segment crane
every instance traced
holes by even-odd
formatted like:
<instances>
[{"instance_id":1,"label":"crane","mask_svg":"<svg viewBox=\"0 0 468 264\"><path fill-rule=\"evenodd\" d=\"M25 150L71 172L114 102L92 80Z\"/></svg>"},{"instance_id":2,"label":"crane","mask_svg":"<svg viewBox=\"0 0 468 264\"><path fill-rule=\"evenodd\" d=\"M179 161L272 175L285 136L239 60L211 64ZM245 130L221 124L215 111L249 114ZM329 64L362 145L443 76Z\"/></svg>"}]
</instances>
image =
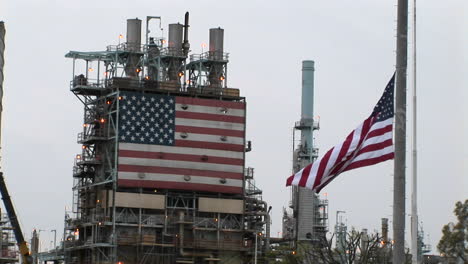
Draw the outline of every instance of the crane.
<instances>
[{"instance_id":1,"label":"crane","mask_svg":"<svg viewBox=\"0 0 468 264\"><path fill-rule=\"evenodd\" d=\"M22 260L22 264L32 264L33 262L27 243L24 238L15 210L13 205L4 179L3 172L0 172L0 192L9 218L11 223L16 240L18 245Z\"/></svg>"}]
</instances>

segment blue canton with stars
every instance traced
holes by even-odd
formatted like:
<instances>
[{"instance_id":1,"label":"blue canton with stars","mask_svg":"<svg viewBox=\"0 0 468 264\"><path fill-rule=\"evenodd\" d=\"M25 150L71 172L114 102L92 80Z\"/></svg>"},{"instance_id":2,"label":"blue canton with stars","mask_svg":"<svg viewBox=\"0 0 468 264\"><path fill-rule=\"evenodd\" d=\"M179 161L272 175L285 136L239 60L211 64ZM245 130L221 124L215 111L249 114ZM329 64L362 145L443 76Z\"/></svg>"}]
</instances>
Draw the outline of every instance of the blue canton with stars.
<instances>
[{"instance_id":1,"label":"blue canton with stars","mask_svg":"<svg viewBox=\"0 0 468 264\"><path fill-rule=\"evenodd\" d=\"M372 116L377 116L376 122L383 121L393 117L394 115L394 87L395 75L393 75L393 76L387 85L384 92L382 96L375 107L371 115Z\"/></svg>"},{"instance_id":2,"label":"blue canton with stars","mask_svg":"<svg viewBox=\"0 0 468 264\"><path fill-rule=\"evenodd\" d=\"M169 145L174 145L175 141L175 97L171 96L152 94L148 94L129 92L121 92L122 99L119 103L120 112L119 121L119 142L146 144Z\"/></svg>"}]
</instances>

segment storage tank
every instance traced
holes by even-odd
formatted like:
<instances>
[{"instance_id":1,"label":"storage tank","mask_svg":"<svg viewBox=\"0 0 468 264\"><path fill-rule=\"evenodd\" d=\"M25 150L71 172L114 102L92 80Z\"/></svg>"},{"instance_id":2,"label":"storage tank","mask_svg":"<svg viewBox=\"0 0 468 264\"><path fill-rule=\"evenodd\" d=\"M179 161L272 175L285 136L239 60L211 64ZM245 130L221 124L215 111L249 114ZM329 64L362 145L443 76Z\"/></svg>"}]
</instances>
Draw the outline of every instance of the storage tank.
<instances>
[{"instance_id":1,"label":"storage tank","mask_svg":"<svg viewBox=\"0 0 468 264\"><path fill-rule=\"evenodd\" d=\"M175 24L169 24L169 33L168 46L170 51L173 55L182 54L183 34L183 25L179 23Z\"/></svg>"},{"instance_id":2,"label":"storage tank","mask_svg":"<svg viewBox=\"0 0 468 264\"><path fill-rule=\"evenodd\" d=\"M141 49L141 20L137 18L133 19L127 19L127 49L130 51L140 51Z\"/></svg>"},{"instance_id":3,"label":"storage tank","mask_svg":"<svg viewBox=\"0 0 468 264\"><path fill-rule=\"evenodd\" d=\"M217 28L211 28L209 32L209 40L210 38L209 45L210 59L215 60L221 60L223 57L223 51L224 33L224 29L223 29L219 27Z\"/></svg>"}]
</instances>

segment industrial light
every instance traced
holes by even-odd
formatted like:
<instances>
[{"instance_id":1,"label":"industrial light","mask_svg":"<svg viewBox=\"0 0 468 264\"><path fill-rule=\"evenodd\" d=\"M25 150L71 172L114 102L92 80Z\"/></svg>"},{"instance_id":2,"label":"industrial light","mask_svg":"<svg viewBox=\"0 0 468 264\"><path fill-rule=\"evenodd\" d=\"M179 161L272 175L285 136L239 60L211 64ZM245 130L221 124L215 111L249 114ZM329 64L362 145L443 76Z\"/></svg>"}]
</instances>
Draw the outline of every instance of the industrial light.
<instances>
[{"instance_id":1,"label":"industrial light","mask_svg":"<svg viewBox=\"0 0 468 264\"><path fill-rule=\"evenodd\" d=\"M257 234L258 236L262 236L262 232L258 232Z\"/></svg>"},{"instance_id":2,"label":"industrial light","mask_svg":"<svg viewBox=\"0 0 468 264\"><path fill-rule=\"evenodd\" d=\"M121 100L124 98L121 96L119 96L118 99Z\"/></svg>"},{"instance_id":3,"label":"industrial light","mask_svg":"<svg viewBox=\"0 0 468 264\"><path fill-rule=\"evenodd\" d=\"M82 149L86 149L88 147L84 145L83 144Z\"/></svg>"},{"instance_id":4,"label":"industrial light","mask_svg":"<svg viewBox=\"0 0 468 264\"><path fill-rule=\"evenodd\" d=\"M218 218L215 218L215 222L218 222Z\"/></svg>"},{"instance_id":5,"label":"industrial light","mask_svg":"<svg viewBox=\"0 0 468 264\"><path fill-rule=\"evenodd\" d=\"M95 70L91 67L89 67L88 70L89 72L93 72Z\"/></svg>"},{"instance_id":6,"label":"industrial light","mask_svg":"<svg viewBox=\"0 0 468 264\"><path fill-rule=\"evenodd\" d=\"M222 74L219 78L219 80L223 81L224 79L225 81L225 78Z\"/></svg>"},{"instance_id":7,"label":"industrial light","mask_svg":"<svg viewBox=\"0 0 468 264\"><path fill-rule=\"evenodd\" d=\"M85 123L84 125L83 123L83 127L87 127L89 125Z\"/></svg>"},{"instance_id":8,"label":"industrial light","mask_svg":"<svg viewBox=\"0 0 468 264\"><path fill-rule=\"evenodd\" d=\"M100 121L101 123L105 123L105 119L103 118L101 118Z\"/></svg>"},{"instance_id":9,"label":"industrial light","mask_svg":"<svg viewBox=\"0 0 468 264\"><path fill-rule=\"evenodd\" d=\"M134 70L138 73L141 72L141 68L138 67Z\"/></svg>"},{"instance_id":10,"label":"industrial light","mask_svg":"<svg viewBox=\"0 0 468 264\"><path fill-rule=\"evenodd\" d=\"M148 76L149 75L145 76L145 80L149 80L151 78Z\"/></svg>"},{"instance_id":11,"label":"industrial light","mask_svg":"<svg viewBox=\"0 0 468 264\"><path fill-rule=\"evenodd\" d=\"M123 35L121 34L119 34L119 39L123 39Z\"/></svg>"},{"instance_id":12,"label":"industrial light","mask_svg":"<svg viewBox=\"0 0 468 264\"><path fill-rule=\"evenodd\" d=\"M81 159L81 155L76 155L76 159Z\"/></svg>"},{"instance_id":13,"label":"industrial light","mask_svg":"<svg viewBox=\"0 0 468 264\"><path fill-rule=\"evenodd\" d=\"M298 253L295 251L290 252L293 254L291 255L296 255Z\"/></svg>"},{"instance_id":14,"label":"industrial light","mask_svg":"<svg viewBox=\"0 0 468 264\"><path fill-rule=\"evenodd\" d=\"M166 43L166 40L164 39L160 41L164 44Z\"/></svg>"},{"instance_id":15,"label":"industrial light","mask_svg":"<svg viewBox=\"0 0 468 264\"><path fill-rule=\"evenodd\" d=\"M180 77L184 76L184 73L183 72L179 72L178 75Z\"/></svg>"},{"instance_id":16,"label":"industrial light","mask_svg":"<svg viewBox=\"0 0 468 264\"><path fill-rule=\"evenodd\" d=\"M108 100L107 99L106 104L110 105L112 103L110 102L112 101Z\"/></svg>"}]
</instances>

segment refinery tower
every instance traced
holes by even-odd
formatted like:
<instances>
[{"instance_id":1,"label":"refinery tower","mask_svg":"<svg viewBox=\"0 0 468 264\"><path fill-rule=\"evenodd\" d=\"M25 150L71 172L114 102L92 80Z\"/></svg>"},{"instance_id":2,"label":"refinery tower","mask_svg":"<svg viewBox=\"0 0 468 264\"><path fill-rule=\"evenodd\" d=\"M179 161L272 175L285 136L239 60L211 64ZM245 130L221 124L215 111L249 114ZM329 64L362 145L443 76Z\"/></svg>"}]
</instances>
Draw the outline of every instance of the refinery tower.
<instances>
[{"instance_id":1,"label":"refinery tower","mask_svg":"<svg viewBox=\"0 0 468 264\"><path fill-rule=\"evenodd\" d=\"M83 125L77 139L83 150L76 156L73 172L73 212L66 214L63 255L66 264L105 263L119 264L154 263L168 264L179 263L262 263L261 259L269 247L269 223L268 207L261 197L261 190L256 188L253 179L253 169L245 167L245 153L251 149L245 140L246 122L246 102L238 90L227 86L227 72L228 54L223 51L223 28L209 29L209 50L201 54L190 54L187 12L184 24L169 24L167 37L153 33L161 32L161 17L146 17L146 27L142 36L142 19L127 19L126 40L120 35L121 42L102 51L83 52L71 51L65 55L73 61L73 78L70 84L71 91L84 105Z\"/></svg>"}]
</instances>

